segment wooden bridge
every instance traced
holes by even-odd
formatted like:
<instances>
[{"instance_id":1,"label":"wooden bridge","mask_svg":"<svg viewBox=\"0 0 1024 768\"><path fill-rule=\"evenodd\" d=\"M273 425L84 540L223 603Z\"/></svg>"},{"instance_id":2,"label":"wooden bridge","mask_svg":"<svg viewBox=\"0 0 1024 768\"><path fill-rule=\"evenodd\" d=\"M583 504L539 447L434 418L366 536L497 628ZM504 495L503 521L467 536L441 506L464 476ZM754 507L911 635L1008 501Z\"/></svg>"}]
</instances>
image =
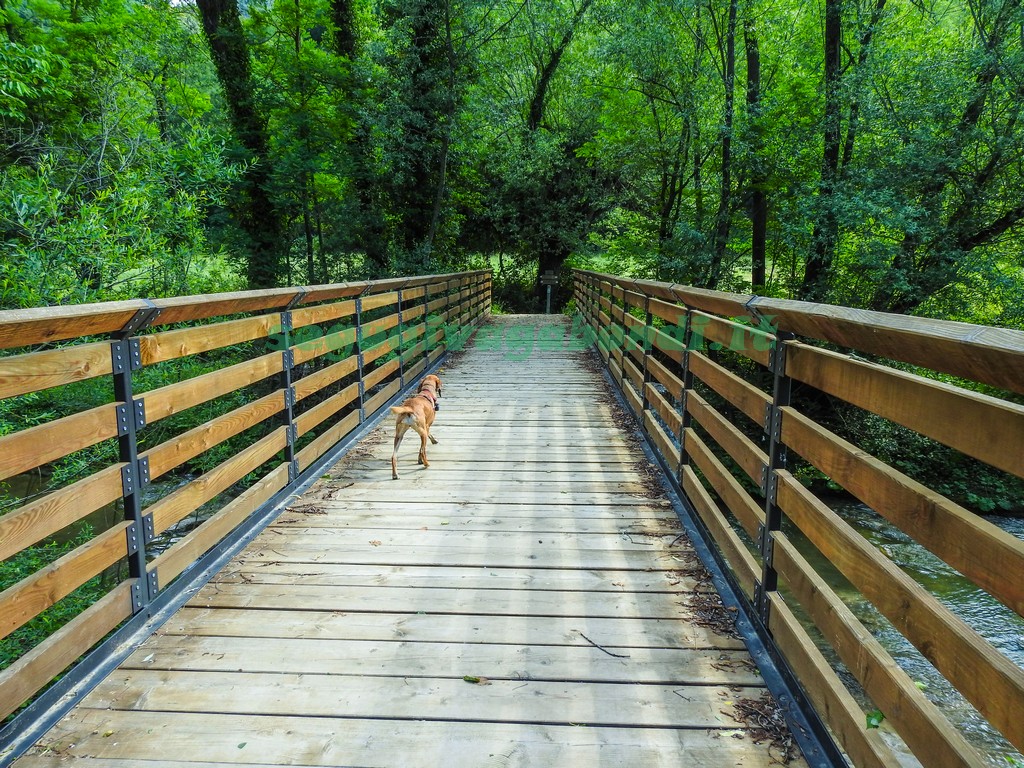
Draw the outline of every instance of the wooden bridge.
<instances>
[{"instance_id":1,"label":"wooden bridge","mask_svg":"<svg viewBox=\"0 0 1024 768\"><path fill-rule=\"evenodd\" d=\"M803 481L804 465L860 499L998 600L1015 620L1024 610L1024 543L866 453L825 425L828 404L843 400L1014 477L1024 477L1024 333L712 292L578 271L574 277L576 317L491 316L488 272L274 291L0 313L0 397L29 405L33 393L60 387L73 410L88 379L110 381L107 402L50 417L0 438L0 478L107 447L117 458L0 516L0 558L31 552L38 567L0 592L0 623L14 659L0 672L0 708L16 715L0 733L0 763L27 768L66 765L548 766L553 765L992 765L1016 759L1024 743L1024 670L858 534ZM917 649L992 728L984 744L961 732L875 638L812 563L823 559ZM429 370L445 382L428 469L418 466L411 432L400 454L401 480L390 479L391 430L384 414ZM113 502L124 518L49 564L35 546ZM46 638L18 651L19 634L98 582L106 594ZM160 477L217 455L168 492L154 493ZM192 408L209 408L197 427L174 418ZM951 377L986 385L985 395L951 382ZM873 709L885 715L882 729L867 727Z\"/></svg>"}]
</instances>

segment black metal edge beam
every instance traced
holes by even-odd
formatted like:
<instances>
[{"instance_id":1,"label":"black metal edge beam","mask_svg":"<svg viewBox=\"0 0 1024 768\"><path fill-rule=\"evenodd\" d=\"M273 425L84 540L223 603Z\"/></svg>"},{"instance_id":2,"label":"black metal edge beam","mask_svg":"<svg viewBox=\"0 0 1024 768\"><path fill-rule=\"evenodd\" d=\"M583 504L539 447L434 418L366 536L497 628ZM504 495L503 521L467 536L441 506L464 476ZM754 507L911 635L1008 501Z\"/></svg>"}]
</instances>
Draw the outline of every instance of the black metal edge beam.
<instances>
[{"instance_id":1,"label":"black metal edge beam","mask_svg":"<svg viewBox=\"0 0 1024 768\"><path fill-rule=\"evenodd\" d=\"M620 408L632 417L633 431L646 458L661 470L659 476L662 488L676 513L701 562L711 575L713 584L726 607L736 609L736 628L770 692L780 707L795 741L800 748L807 763L812 768L846 768L849 764L805 693L798 680L774 644L767 630L758 619L756 607L746 600L710 534L689 501L665 460L655 448L626 402L603 360L597 356L604 377Z\"/></svg>"},{"instance_id":2,"label":"black metal edge beam","mask_svg":"<svg viewBox=\"0 0 1024 768\"><path fill-rule=\"evenodd\" d=\"M188 568L141 612L129 620L90 652L56 683L39 696L0 731L0 768L5 768L25 753L131 654L219 572L260 533L283 512L288 503L306 491L323 473L326 468L334 464L390 414L389 407L411 396L418 380L389 399L372 418L366 420L298 476L294 483L288 485L266 502L244 522ZM448 350L423 371L424 376L439 369L448 357Z\"/></svg>"}]
</instances>

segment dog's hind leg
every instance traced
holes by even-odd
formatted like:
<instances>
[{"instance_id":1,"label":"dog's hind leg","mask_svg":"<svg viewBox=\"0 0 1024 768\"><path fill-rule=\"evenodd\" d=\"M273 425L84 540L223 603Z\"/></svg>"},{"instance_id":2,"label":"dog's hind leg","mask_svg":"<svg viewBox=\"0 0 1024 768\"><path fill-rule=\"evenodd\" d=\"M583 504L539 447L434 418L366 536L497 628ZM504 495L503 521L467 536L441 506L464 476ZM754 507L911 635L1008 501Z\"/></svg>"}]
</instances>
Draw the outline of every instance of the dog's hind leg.
<instances>
[{"instance_id":1,"label":"dog's hind leg","mask_svg":"<svg viewBox=\"0 0 1024 768\"><path fill-rule=\"evenodd\" d=\"M417 425L414 427L419 434L421 439L421 445L418 459L418 463L423 465L426 468L430 466L426 454L427 440L429 436L429 430L426 428L421 428Z\"/></svg>"},{"instance_id":2,"label":"dog's hind leg","mask_svg":"<svg viewBox=\"0 0 1024 768\"><path fill-rule=\"evenodd\" d=\"M397 468L397 456L398 450L408 426L399 422L396 426L396 431L393 452L391 459L391 463L393 479L399 479Z\"/></svg>"}]
</instances>

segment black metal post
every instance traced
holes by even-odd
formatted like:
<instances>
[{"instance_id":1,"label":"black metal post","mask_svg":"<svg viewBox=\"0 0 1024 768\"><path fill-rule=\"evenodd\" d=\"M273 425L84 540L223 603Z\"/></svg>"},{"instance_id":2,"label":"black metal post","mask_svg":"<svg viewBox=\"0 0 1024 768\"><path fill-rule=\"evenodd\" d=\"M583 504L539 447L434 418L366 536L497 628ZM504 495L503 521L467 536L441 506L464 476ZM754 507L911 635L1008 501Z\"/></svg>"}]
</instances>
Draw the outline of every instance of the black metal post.
<instances>
[{"instance_id":1,"label":"black metal post","mask_svg":"<svg viewBox=\"0 0 1024 768\"><path fill-rule=\"evenodd\" d=\"M152 515L143 515L141 490L149 484L149 461L138 457L138 433L145 425L145 398L134 398L132 372L142 367L140 340L135 335L155 320L161 311L151 302L145 300L151 306L138 312L111 342L112 375L118 428L119 460L124 464L121 470L124 519L131 522L127 532L129 577L135 580L132 590L132 614L140 613L157 595L159 588L156 571L147 575L146 546L155 537Z\"/></svg>"},{"instance_id":2,"label":"black metal post","mask_svg":"<svg viewBox=\"0 0 1024 768\"><path fill-rule=\"evenodd\" d=\"M397 299L398 331L398 349L399 371L400 388L404 390L405 384L404 355L405 351L404 347L403 330L403 292L401 288L397 291L398 301Z\"/></svg>"},{"instance_id":3,"label":"black metal post","mask_svg":"<svg viewBox=\"0 0 1024 768\"><path fill-rule=\"evenodd\" d=\"M676 478L681 485L684 466L690 464L685 443L686 430L690 427L692 419L688 411L688 393L693 387L693 376L690 366L689 358L692 339L692 309L687 307L681 341L682 345L682 389L680 403L680 413L681 419L679 435L680 462Z\"/></svg>"},{"instance_id":4,"label":"black metal post","mask_svg":"<svg viewBox=\"0 0 1024 768\"><path fill-rule=\"evenodd\" d=\"M762 559L762 578L755 586L755 606L762 622L767 628L770 608L769 593L778 590L778 575L773 566L773 532L781 528L782 513L777 504L778 470L786 467L787 458L785 445L781 442L782 408L790 404L792 381L785 373L786 351L785 342L793 335L779 331L770 354L769 364L773 375L773 401L766 409L764 429L768 439L768 462L762 471L761 490L765 497L764 509L766 522L759 528L759 543Z\"/></svg>"},{"instance_id":5,"label":"black metal post","mask_svg":"<svg viewBox=\"0 0 1024 768\"><path fill-rule=\"evenodd\" d=\"M648 385L651 380L648 363L649 357L651 353L651 343L649 333L652 327L653 321L653 316L650 310L650 297L645 294L643 307L645 314L645 319L641 347L643 355L642 364L642 390L641 394L642 410L645 411L649 409L650 401L648 394Z\"/></svg>"},{"instance_id":6,"label":"black metal post","mask_svg":"<svg viewBox=\"0 0 1024 768\"><path fill-rule=\"evenodd\" d=\"M291 347L292 339L292 315L290 311L282 311L281 316L281 328L284 344L282 352L282 367L281 382L285 406L282 416L286 429L285 461L288 465L288 474L289 482L295 481L299 474L299 467L296 455L296 444L298 440L297 426L294 419L294 411L296 403L296 396L293 379L294 361L294 351Z\"/></svg>"},{"instance_id":7,"label":"black metal post","mask_svg":"<svg viewBox=\"0 0 1024 768\"><path fill-rule=\"evenodd\" d=\"M365 394L363 344L362 305L362 295L355 297L356 335L357 365L358 375L358 388L359 422L362 423L365 421Z\"/></svg>"}]
</instances>

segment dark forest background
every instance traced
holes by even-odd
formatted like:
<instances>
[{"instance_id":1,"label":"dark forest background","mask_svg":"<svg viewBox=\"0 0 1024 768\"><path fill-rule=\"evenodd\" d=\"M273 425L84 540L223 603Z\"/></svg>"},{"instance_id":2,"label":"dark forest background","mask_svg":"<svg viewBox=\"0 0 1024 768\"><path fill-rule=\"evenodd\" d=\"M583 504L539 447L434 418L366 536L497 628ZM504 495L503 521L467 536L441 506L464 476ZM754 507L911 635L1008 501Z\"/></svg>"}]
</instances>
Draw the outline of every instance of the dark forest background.
<instances>
[{"instance_id":1,"label":"dark forest background","mask_svg":"<svg viewBox=\"0 0 1024 768\"><path fill-rule=\"evenodd\" d=\"M336 281L493 265L498 306L508 311L536 308L537 272L572 265L691 284L1010 326L1023 327L1024 14L1019 0L545 0L0 0L0 308Z\"/></svg>"}]
</instances>

